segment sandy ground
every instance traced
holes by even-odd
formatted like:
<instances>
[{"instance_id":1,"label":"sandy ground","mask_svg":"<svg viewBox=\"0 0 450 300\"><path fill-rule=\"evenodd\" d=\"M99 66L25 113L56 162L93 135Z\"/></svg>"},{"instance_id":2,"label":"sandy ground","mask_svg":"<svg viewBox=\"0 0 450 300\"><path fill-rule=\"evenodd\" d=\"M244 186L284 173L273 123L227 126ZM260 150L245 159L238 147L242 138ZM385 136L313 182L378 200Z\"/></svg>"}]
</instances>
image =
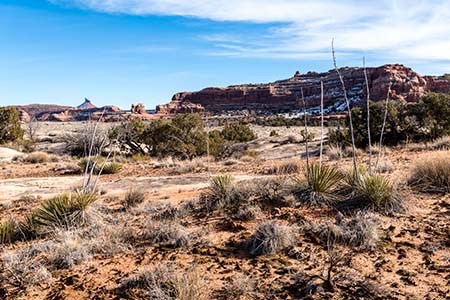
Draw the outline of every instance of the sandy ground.
<instances>
[{"instance_id":1,"label":"sandy ground","mask_svg":"<svg viewBox=\"0 0 450 300\"><path fill-rule=\"evenodd\" d=\"M196 264L207 279L211 292L209 299L222 299L219 292L238 274L245 274L254 279L256 292L250 296L237 299L450 299L450 195L426 194L414 191L405 184L414 162L432 153L426 150L413 152L405 148L388 150L384 159L392 164L392 172L384 174L396 183L401 194L408 202L409 210L393 217L381 216L380 233L384 241L376 251L352 253L352 259L345 269L345 274L355 276L351 284L346 285L349 294L321 292L305 297L299 295L295 274L302 272L309 274L322 274L327 260L327 249L307 236L303 236L290 251L268 256L254 257L249 255L242 246L243 241L248 240L258 223L270 218L279 222L296 226L305 222L334 222L335 212L330 208L294 207L270 207L254 220L248 222L232 220L227 215L215 215L207 217L196 215L186 217L181 222L193 232L198 232L209 242L190 248L172 249L144 244L133 244L129 250L113 254L97 254L87 261L71 268L52 271L53 281L25 288L6 299L125 299L117 293L116 288L123 279L133 275L139 269L164 261L176 262L183 269ZM157 161L150 160L142 162L124 161L122 171L117 174L100 176L98 189L101 193L99 205L111 211L111 217L124 223L138 233L143 230L147 212L147 207L159 202L180 205L196 199L209 186L209 176L205 160L198 169L187 172L179 172L185 165L181 164L171 167L156 167ZM35 165L26 163L5 161L0 164L0 219L15 218L19 219L46 199L60 193L69 191L79 186L82 180L81 175L62 175L57 169L60 164L78 164L77 160L65 157L61 161ZM251 142L249 148L257 153L257 157L210 164L211 174L232 174L237 182L244 183L251 180L275 177L268 170L279 163L296 161L305 155L303 143L286 143L290 135L298 136L302 128L274 128L254 127L258 134L258 140ZM38 149L56 149L63 132L82 130L83 123L43 123L39 128L42 142L38 143ZM130 214L121 210L120 201L129 188L137 188L146 192L147 196L142 208ZM380 298L370 298L364 294L369 287L360 283L360 278L387 292ZM325 155L325 162L346 169L351 167L351 158L344 158L337 161L328 160ZM25 242L5 247L4 251L15 251L34 242ZM269 132L275 129L281 137L270 137ZM368 156L363 152L360 163L367 163ZM4 157L18 154L4 149ZM318 141L311 143L313 153L317 149ZM130 294L128 299L142 299L141 296ZM9 292L17 290L7 286Z\"/></svg>"}]
</instances>

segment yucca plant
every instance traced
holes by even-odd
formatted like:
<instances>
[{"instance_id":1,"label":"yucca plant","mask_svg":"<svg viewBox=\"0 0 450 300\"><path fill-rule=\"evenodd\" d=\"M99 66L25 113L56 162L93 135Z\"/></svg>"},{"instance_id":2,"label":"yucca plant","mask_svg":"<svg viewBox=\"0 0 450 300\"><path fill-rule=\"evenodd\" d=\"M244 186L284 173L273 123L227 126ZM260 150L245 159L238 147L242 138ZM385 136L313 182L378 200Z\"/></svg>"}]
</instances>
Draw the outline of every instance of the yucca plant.
<instances>
[{"instance_id":1,"label":"yucca plant","mask_svg":"<svg viewBox=\"0 0 450 300\"><path fill-rule=\"evenodd\" d=\"M335 190L336 186L341 182L344 176L340 170L333 166L320 164L316 162L312 162L304 170L304 175L306 183L303 178L296 178L297 183L300 185L299 192L300 200L304 201L310 204L326 204L336 199Z\"/></svg>"},{"instance_id":2,"label":"yucca plant","mask_svg":"<svg viewBox=\"0 0 450 300\"><path fill-rule=\"evenodd\" d=\"M67 229L81 225L82 225L87 221L86 212L88 206L96 200L96 196L92 194L76 192L74 193L68 193L59 195L46 201L34 212L35 216L35 223L40 226L49 227L59 227Z\"/></svg>"},{"instance_id":3,"label":"yucca plant","mask_svg":"<svg viewBox=\"0 0 450 300\"><path fill-rule=\"evenodd\" d=\"M7 220L0 223L0 244L5 244L10 243L14 241L16 236L16 225L13 221L9 220Z\"/></svg>"},{"instance_id":4,"label":"yucca plant","mask_svg":"<svg viewBox=\"0 0 450 300\"><path fill-rule=\"evenodd\" d=\"M399 196L392 182L384 176L378 175L365 175L360 177L360 179L356 181L355 190L355 196L362 204L370 209L383 213L388 214L401 211L404 209L403 201Z\"/></svg>"},{"instance_id":5,"label":"yucca plant","mask_svg":"<svg viewBox=\"0 0 450 300\"><path fill-rule=\"evenodd\" d=\"M29 240L34 238L38 235L39 227L36 221L36 216L34 212L30 214L25 216L25 219L19 222L17 228L17 233L20 237L21 239L25 240Z\"/></svg>"}]
</instances>

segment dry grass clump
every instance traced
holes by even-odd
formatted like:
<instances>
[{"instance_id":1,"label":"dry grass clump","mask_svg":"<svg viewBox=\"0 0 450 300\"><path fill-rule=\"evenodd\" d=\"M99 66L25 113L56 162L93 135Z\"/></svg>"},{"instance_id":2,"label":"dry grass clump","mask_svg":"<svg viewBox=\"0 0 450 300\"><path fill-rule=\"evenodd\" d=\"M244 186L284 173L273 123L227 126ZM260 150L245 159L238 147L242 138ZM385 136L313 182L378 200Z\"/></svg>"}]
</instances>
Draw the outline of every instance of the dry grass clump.
<instances>
[{"instance_id":1,"label":"dry grass clump","mask_svg":"<svg viewBox=\"0 0 450 300\"><path fill-rule=\"evenodd\" d=\"M92 168L94 174L116 174L120 172L122 168L122 165L116 162L107 162L103 159L98 159L94 161L90 161L90 162L88 166L88 160L86 159L82 159L79 164L79 166L82 172L85 172L87 167L89 172Z\"/></svg>"},{"instance_id":2,"label":"dry grass clump","mask_svg":"<svg viewBox=\"0 0 450 300\"><path fill-rule=\"evenodd\" d=\"M385 177L380 175L362 175L355 183L353 200L358 202L365 207L381 213L388 214L405 211L405 205L403 200L398 193L393 183Z\"/></svg>"},{"instance_id":3,"label":"dry grass clump","mask_svg":"<svg viewBox=\"0 0 450 300\"><path fill-rule=\"evenodd\" d=\"M339 220L334 224L329 222L318 224L313 223L308 225L304 228L314 239L318 238L325 245L330 242L342 244L347 246L356 247L361 250L374 250L378 246L380 239L378 233L378 227L380 220L375 214L366 212L358 212L355 216L348 219Z\"/></svg>"},{"instance_id":4,"label":"dry grass clump","mask_svg":"<svg viewBox=\"0 0 450 300\"><path fill-rule=\"evenodd\" d=\"M256 205L248 205L239 209L233 216L235 219L243 221L248 221L256 219L260 214L261 216L262 211L260 207Z\"/></svg>"},{"instance_id":5,"label":"dry grass clump","mask_svg":"<svg viewBox=\"0 0 450 300\"><path fill-rule=\"evenodd\" d=\"M273 254L288 247L293 245L294 241L294 236L292 228L285 225L281 225L276 223L272 221L267 221L260 223L254 234L250 238L249 245L250 255L268 255Z\"/></svg>"},{"instance_id":6,"label":"dry grass clump","mask_svg":"<svg viewBox=\"0 0 450 300\"><path fill-rule=\"evenodd\" d=\"M224 299L254 299L255 291L255 286L256 286L255 282L252 278L241 273L239 273L231 278L230 282L225 285L223 289L223 294L226 298Z\"/></svg>"},{"instance_id":7,"label":"dry grass clump","mask_svg":"<svg viewBox=\"0 0 450 300\"><path fill-rule=\"evenodd\" d=\"M418 161L413 168L408 182L410 186L415 187L424 192L435 192L450 193L450 152L446 152L436 153Z\"/></svg>"},{"instance_id":8,"label":"dry grass clump","mask_svg":"<svg viewBox=\"0 0 450 300\"><path fill-rule=\"evenodd\" d=\"M338 184L343 180L344 176L342 172L336 167L329 165L320 164L315 161L304 169L304 175L305 179L301 178L296 178L298 189L297 194L300 201L313 205L321 205L328 204L336 199L335 190Z\"/></svg>"},{"instance_id":9,"label":"dry grass clump","mask_svg":"<svg viewBox=\"0 0 450 300\"><path fill-rule=\"evenodd\" d=\"M27 247L16 251L12 250L4 252L1 256L1 261L4 268L10 276L5 276L5 280L11 285L23 290L34 285L39 285L51 283L52 279L52 275L37 255L39 251L33 247Z\"/></svg>"},{"instance_id":10,"label":"dry grass clump","mask_svg":"<svg viewBox=\"0 0 450 300\"><path fill-rule=\"evenodd\" d=\"M179 248L188 246L192 241L192 237L189 233L186 228L176 221L160 221L150 220L147 224L144 235L144 238L149 240L152 244L156 244L161 245L167 247Z\"/></svg>"},{"instance_id":11,"label":"dry grass clump","mask_svg":"<svg viewBox=\"0 0 450 300\"><path fill-rule=\"evenodd\" d=\"M48 264L54 268L59 269L71 268L92 258L92 250L89 241L81 236L78 232L70 231L60 231L55 235L55 240L49 241L42 245L43 249L41 251L45 253Z\"/></svg>"},{"instance_id":12,"label":"dry grass clump","mask_svg":"<svg viewBox=\"0 0 450 300\"><path fill-rule=\"evenodd\" d=\"M431 143L430 148L434 150L443 150L447 151L450 150L450 136L445 136L438 139L437 139Z\"/></svg>"},{"instance_id":13,"label":"dry grass clump","mask_svg":"<svg viewBox=\"0 0 450 300\"><path fill-rule=\"evenodd\" d=\"M50 159L48 154L44 152L35 152L28 154L24 157L23 156L23 161L29 163L33 164L44 163L48 162Z\"/></svg>"},{"instance_id":14,"label":"dry grass clump","mask_svg":"<svg viewBox=\"0 0 450 300\"><path fill-rule=\"evenodd\" d=\"M169 300L173 299L178 300L206 300L210 299L210 293L206 282L200 270L195 266L186 270L181 270L173 265L167 265L161 263L151 268L142 270L135 275L125 279L120 285L118 289L122 294L130 290L144 290L145 294L137 296L143 296L147 299Z\"/></svg>"},{"instance_id":15,"label":"dry grass clump","mask_svg":"<svg viewBox=\"0 0 450 300\"><path fill-rule=\"evenodd\" d=\"M268 174L285 175L299 173L302 169L302 164L300 160L288 160L290 161L285 161L277 163L274 164L267 172Z\"/></svg>"},{"instance_id":16,"label":"dry grass clump","mask_svg":"<svg viewBox=\"0 0 450 300\"><path fill-rule=\"evenodd\" d=\"M223 208L229 203L234 187L234 178L229 175L219 175L211 178L209 188L207 192L201 195L200 200L202 206L209 212L219 209Z\"/></svg>"},{"instance_id":17,"label":"dry grass clump","mask_svg":"<svg viewBox=\"0 0 450 300\"><path fill-rule=\"evenodd\" d=\"M127 208L134 207L144 201L146 197L146 193L139 189L133 188L128 190L122 202L123 206Z\"/></svg>"},{"instance_id":18,"label":"dry grass clump","mask_svg":"<svg viewBox=\"0 0 450 300\"><path fill-rule=\"evenodd\" d=\"M343 158L344 157L344 153L342 147L339 145L333 144L329 144L325 149L325 154L328 156L329 160L339 160Z\"/></svg>"},{"instance_id":19,"label":"dry grass clump","mask_svg":"<svg viewBox=\"0 0 450 300\"><path fill-rule=\"evenodd\" d=\"M204 158L200 158L198 157L191 160L178 161L177 163L177 167L174 169L172 173L176 174L180 174L193 173L200 172L206 169L206 164L204 160Z\"/></svg>"},{"instance_id":20,"label":"dry grass clump","mask_svg":"<svg viewBox=\"0 0 450 300\"><path fill-rule=\"evenodd\" d=\"M68 193L59 195L48 200L42 203L40 207L33 212L33 223L48 229L59 228L69 229L73 227L82 226L88 222L89 217L87 209L97 199L96 195L78 192Z\"/></svg>"},{"instance_id":21,"label":"dry grass clump","mask_svg":"<svg viewBox=\"0 0 450 300\"><path fill-rule=\"evenodd\" d=\"M395 167L391 161L384 159L383 159L379 161L378 166L375 171L381 173L390 173L394 171L395 169Z\"/></svg>"}]
</instances>

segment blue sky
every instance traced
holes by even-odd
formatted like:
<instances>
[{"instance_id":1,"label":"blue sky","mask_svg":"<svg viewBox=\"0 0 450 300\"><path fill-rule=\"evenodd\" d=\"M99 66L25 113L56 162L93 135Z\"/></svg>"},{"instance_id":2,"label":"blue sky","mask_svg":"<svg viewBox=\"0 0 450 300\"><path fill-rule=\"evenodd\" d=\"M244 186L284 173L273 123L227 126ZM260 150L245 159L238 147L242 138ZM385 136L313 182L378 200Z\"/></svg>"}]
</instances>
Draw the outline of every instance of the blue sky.
<instances>
[{"instance_id":1,"label":"blue sky","mask_svg":"<svg viewBox=\"0 0 450 300\"><path fill-rule=\"evenodd\" d=\"M441 74L450 71L450 1L408 1L404 0L378 1L280 0L189 0L0 0L0 105L46 103L77 105L86 97L98 105L114 104L126 109L133 103L142 102L152 109L156 104L168 102L175 92L196 90L206 87L244 83L267 82L290 77L297 71L325 71L332 68L330 45L332 37L336 39L339 65L360 66L365 55L368 65L380 65L386 63L403 63L424 74Z\"/></svg>"}]
</instances>

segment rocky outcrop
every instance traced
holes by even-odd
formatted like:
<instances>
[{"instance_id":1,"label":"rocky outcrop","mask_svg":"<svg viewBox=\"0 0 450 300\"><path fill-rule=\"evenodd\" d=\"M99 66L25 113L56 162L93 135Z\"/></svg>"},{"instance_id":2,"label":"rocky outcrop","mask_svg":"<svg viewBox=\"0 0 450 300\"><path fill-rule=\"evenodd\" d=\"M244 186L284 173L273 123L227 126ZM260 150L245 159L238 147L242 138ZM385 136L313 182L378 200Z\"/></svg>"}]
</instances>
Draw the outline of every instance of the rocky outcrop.
<instances>
[{"instance_id":1,"label":"rocky outcrop","mask_svg":"<svg viewBox=\"0 0 450 300\"><path fill-rule=\"evenodd\" d=\"M308 107L317 109L320 104L321 89L320 85L323 81L324 89L324 104L328 112L341 111L346 108L344 96L337 72L333 70L323 73L309 72L305 74L298 72L291 78L266 84L256 84L236 85L223 88L207 88L198 92L190 92L176 93L169 104L157 106L157 113L166 114L182 113L188 111L191 106L200 111L205 110L215 112L251 110L265 112L269 111L276 112L297 110L303 108L298 98L302 90ZM386 98L389 85L392 84L390 96L392 100L411 102L417 102L421 96L429 92L450 92L450 81L444 77L421 76L410 68L397 64L378 67L367 68L368 77L371 100L378 101ZM366 97L366 92L364 72L363 68L354 68L347 67L339 69L343 76L348 97L353 105L359 105Z\"/></svg>"},{"instance_id":2,"label":"rocky outcrop","mask_svg":"<svg viewBox=\"0 0 450 300\"><path fill-rule=\"evenodd\" d=\"M89 109L94 109L98 107L94 105L89 99L85 98L84 102L81 105L77 106L77 108L82 110Z\"/></svg>"}]
</instances>

